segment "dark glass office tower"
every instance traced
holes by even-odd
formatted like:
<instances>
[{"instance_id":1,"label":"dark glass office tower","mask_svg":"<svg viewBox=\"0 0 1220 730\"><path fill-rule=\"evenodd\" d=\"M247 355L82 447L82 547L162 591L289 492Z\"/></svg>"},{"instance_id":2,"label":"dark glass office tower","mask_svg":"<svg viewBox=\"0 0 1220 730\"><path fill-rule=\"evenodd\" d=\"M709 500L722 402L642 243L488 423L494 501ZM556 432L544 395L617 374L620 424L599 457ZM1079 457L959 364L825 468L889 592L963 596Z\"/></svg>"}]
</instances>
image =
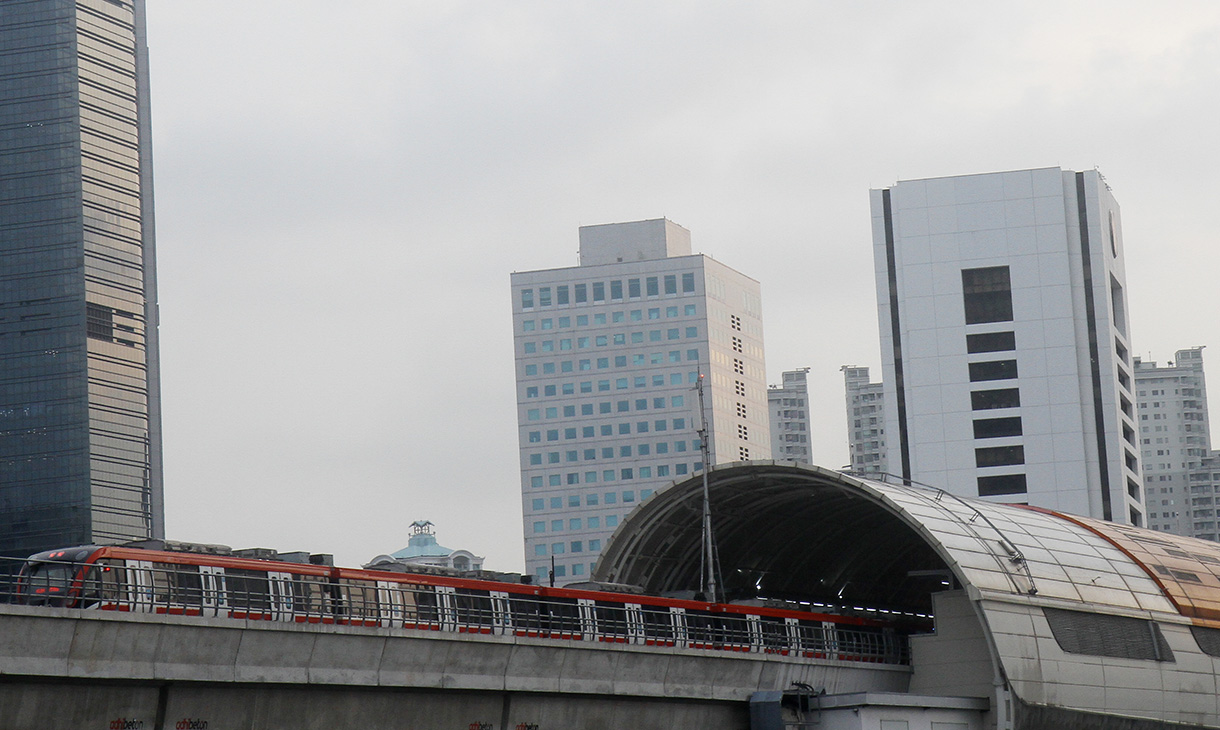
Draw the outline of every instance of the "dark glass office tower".
<instances>
[{"instance_id":1,"label":"dark glass office tower","mask_svg":"<svg viewBox=\"0 0 1220 730\"><path fill-rule=\"evenodd\" d=\"M148 77L143 0L0 0L0 556L21 556L52 547L163 536L157 310L148 107Z\"/></svg>"}]
</instances>

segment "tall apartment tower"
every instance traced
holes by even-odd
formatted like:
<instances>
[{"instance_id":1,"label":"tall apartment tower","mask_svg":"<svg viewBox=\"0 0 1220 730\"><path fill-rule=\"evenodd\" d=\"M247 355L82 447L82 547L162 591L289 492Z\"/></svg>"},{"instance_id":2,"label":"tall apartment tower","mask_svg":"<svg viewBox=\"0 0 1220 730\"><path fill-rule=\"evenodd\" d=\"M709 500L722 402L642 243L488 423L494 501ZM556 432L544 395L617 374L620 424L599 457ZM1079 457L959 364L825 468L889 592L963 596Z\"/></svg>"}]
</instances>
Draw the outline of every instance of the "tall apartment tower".
<instances>
[{"instance_id":1,"label":"tall apartment tower","mask_svg":"<svg viewBox=\"0 0 1220 730\"><path fill-rule=\"evenodd\" d=\"M9 0L0 7L0 257L0 555L21 556L52 547L163 536L158 349L147 58L143 0Z\"/></svg>"},{"instance_id":2,"label":"tall apartment tower","mask_svg":"<svg viewBox=\"0 0 1220 730\"><path fill-rule=\"evenodd\" d=\"M1181 510L1190 509L1191 536L1215 541L1220 539L1220 530L1218 530L1217 509L1220 505L1220 451L1213 451L1198 461L1199 465L1189 470L1188 477L1188 495L1189 503L1183 503ZM1149 502L1154 498L1149 491ZM1150 504L1149 511L1155 508Z\"/></svg>"},{"instance_id":3,"label":"tall apartment tower","mask_svg":"<svg viewBox=\"0 0 1220 730\"><path fill-rule=\"evenodd\" d=\"M850 462L847 468L851 473L879 476L889 474L886 445L886 424L884 384L870 382L869 367L845 366L840 369L844 373Z\"/></svg>"},{"instance_id":4,"label":"tall apartment tower","mask_svg":"<svg viewBox=\"0 0 1220 730\"><path fill-rule=\"evenodd\" d=\"M906 181L870 192L890 464L902 477L960 494L1035 505L1134 525L1144 524L1144 503L1132 379L1119 208L1100 172L1041 169Z\"/></svg>"},{"instance_id":5,"label":"tall apartment tower","mask_svg":"<svg viewBox=\"0 0 1220 730\"><path fill-rule=\"evenodd\" d=\"M783 371L780 385L770 385L767 394L770 417L771 451L773 459L793 461L807 464L812 463L812 452L809 438L811 430L808 401L807 375L809 367L791 371Z\"/></svg>"},{"instance_id":6,"label":"tall apartment tower","mask_svg":"<svg viewBox=\"0 0 1220 730\"><path fill-rule=\"evenodd\" d=\"M1199 468L1210 452L1210 435L1202 347L1178 350L1173 361L1160 368L1152 361L1144 362L1138 357L1134 357L1134 376L1149 528L1187 536L1197 536L1190 504L1190 474ZM1214 518L1210 527L1203 530L1202 535L1215 534Z\"/></svg>"},{"instance_id":7,"label":"tall apartment tower","mask_svg":"<svg viewBox=\"0 0 1220 730\"><path fill-rule=\"evenodd\" d=\"M664 219L581 227L579 266L518 273L511 275L526 562L528 571L544 581L554 560L556 584L585 580L619 519L659 487L700 471L700 409L696 386L702 372L712 463L771 458L759 283L704 255L691 255L690 231Z\"/></svg>"}]
</instances>

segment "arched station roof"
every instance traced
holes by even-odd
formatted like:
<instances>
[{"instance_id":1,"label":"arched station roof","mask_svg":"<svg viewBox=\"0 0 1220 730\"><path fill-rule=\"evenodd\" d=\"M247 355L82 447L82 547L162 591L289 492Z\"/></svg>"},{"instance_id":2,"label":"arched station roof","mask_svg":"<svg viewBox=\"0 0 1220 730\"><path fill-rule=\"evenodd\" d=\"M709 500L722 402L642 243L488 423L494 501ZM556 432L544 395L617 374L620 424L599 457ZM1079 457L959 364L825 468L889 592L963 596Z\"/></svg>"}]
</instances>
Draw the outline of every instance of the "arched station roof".
<instances>
[{"instance_id":1,"label":"arched station roof","mask_svg":"<svg viewBox=\"0 0 1220 730\"><path fill-rule=\"evenodd\" d=\"M727 598L767 597L923 613L931 610L931 597L950 573L958 584L985 593L1017 593L1138 610L1178 613L1197 619L1220 619L1220 545L1030 508L955 497L939 490L877 482L813 466L771 462L749 462L712 467L707 474L718 554ZM594 576L595 580L639 585L656 593L698 590L701 566L702 475L698 475L654 493L622 523L602 553Z\"/></svg>"}]
</instances>

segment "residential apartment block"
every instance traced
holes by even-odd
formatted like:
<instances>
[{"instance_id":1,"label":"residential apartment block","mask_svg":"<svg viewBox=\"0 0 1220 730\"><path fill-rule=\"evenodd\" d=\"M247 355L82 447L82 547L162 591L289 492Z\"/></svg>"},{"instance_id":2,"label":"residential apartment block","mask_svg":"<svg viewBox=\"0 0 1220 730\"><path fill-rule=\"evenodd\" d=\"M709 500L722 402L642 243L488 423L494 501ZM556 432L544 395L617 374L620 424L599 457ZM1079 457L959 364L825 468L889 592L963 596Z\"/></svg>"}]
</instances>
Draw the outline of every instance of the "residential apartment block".
<instances>
[{"instance_id":1,"label":"residential apartment block","mask_svg":"<svg viewBox=\"0 0 1220 730\"><path fill-rule=\"evenodd\" d=\"M1174 361L1159 368L1155 362L1134 358L1134 374L1149 528L1187 536L1215 536L1214 519L1207 519L1201 532L1196 531L1192 489L1199 484L1191 481L1192 474L1196 474L1210 452L1210 435L1202 347L1176 351Z\"/></svg>"},{"instance_id":2,"label":"residential apartment block","mask_svg":"<svg viewBox=\"0 0 1220 730\"><path fill-rule=\"evenodd\" d=\"M1189 509L1190 532L1191 536L1215 541L1220 539L1220 522L1217 518L1217 508L1220 508L1220 451L1210 451L1208 455L1199 460L1198 466L1190 469L1187 477L1188 483L1187 502L1182 502L1181 510L1185 520L1185 511ZM1153 499L1150 492L1149 500Z\"/></svg>"},{"instance_id":3,"label":"residential apartment block","mask_svg":"<svg viewBox=\"0 0 1220 730\"><path fill-rule=\"evenodd\" d=\"M870 381L869 367L844 366L840 369L844 373L845 385L846 409L850 462L845 470L874 477L889 474L889 465L887 457L885 426L886 422L884 386L881 382L874 383Z\"/></svg>"},{"instance_id":4,"label":"residential apartment block","mask_svg":"<svg viewBox=\"0 0 1220 730\"><path fill-rule=\"evenodd\" d=\"M809 439L811 428L808 403L807 375L809 368L782 372L781 384L769 386L767 395L770 413L771 453L774 460L789 460L805 463L812 463L812 452Z\"/></svg>"},{"instance_id":5,"label":"residential apartment block","mask_svg":"<svg viewBox=\"0 0 1220 730\"><path fill-rule=\"evenodd\" d=\"M1136 525L1144 524L1143 480L1136 426L1122 237L1118 205L1099 172L1040 169L905 181L870 193L890 468L905 478L962 495L1029 504Z\"/></svg>"},{"instance_id":6,"label":"residential apartment block","mask_svg":"<svg viewBox=\"0 0 1220 730\"><path fill-rule=\"evenodd\" d=\"M711 463L771 458L759 283L705 255L691 254L690 232L666 219L581 227L579 266L515 273L511 277L525 547L527 571L545 580L554 561L556 584L584 580L621 517L660 487L700 471L700 411L696 386L703 375Z\"/></svg>"}]
</instances>

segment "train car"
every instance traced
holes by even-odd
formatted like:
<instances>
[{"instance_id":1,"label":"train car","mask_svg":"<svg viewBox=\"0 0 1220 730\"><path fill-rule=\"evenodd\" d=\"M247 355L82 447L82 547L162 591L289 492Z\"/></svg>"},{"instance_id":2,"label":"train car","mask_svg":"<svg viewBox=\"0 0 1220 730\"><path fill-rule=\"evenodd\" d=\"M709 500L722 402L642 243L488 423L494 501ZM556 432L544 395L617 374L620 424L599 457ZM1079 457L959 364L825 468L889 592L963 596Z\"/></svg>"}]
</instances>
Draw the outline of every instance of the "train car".
<instances>
[{"instance_id":1,"label":"train car","mask_svg":"<svg viewBox=\"0 0 1220 730\"><path fill-rule=\"evenodd\" d=\"M867 618L770 607L709 603L619 592L542 587L526 583L469 579L457 576L335 567L290 561L248 558L215 552L169 551L126 546L82 546L38 553L26 562L20 581L23 602L34 605L216 617L513 636L559 640L618 643L703 650L774 653L790 656L899 664L909 661L906 636L894 623Z\"/></svg>"}]
</instances>

